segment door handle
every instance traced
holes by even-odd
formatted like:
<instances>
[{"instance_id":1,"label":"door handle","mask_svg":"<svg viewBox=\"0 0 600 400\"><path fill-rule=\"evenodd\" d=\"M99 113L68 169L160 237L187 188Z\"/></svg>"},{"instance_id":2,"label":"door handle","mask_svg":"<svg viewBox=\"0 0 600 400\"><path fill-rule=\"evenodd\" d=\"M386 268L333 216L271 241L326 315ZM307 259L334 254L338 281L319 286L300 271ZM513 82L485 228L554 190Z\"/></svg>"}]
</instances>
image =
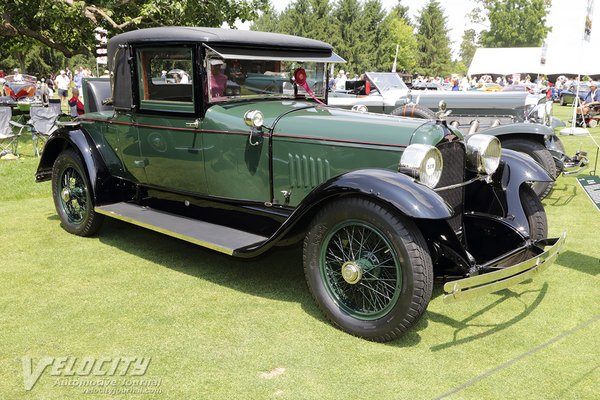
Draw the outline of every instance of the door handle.
<instances>
[{"instance_id":1,"label":"door handle","mask_svg":"<svg viewBox=\"0 0 600 400\"><path fill-rule=\"evenodd\" d=\"M201 120L197 119L193 122L188 122L184 124L188 127L189 127L197 129L200 127L200 121Z\"/></svg>"}]
</instances>

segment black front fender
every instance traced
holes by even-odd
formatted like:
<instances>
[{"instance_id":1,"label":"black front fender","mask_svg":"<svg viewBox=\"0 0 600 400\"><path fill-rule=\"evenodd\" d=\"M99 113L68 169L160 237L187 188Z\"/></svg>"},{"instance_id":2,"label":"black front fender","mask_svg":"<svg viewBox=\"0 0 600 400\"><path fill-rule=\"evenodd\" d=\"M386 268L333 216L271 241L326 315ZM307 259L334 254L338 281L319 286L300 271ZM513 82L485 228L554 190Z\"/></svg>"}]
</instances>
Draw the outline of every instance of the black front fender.
<instances>
[{"instance_id":1,"label":"black front fender","mask_svg":"<svg viewBox=\"0 0 600 400\"><path fill-rule=\"evenodd\" d=\"M506 194L506 200L510 216L509 220L510 224L514 226L528 237L530 232L528 222L520 198L520 189L521 185L537 181L549 182L554 180L547 171L531 158L521 153L507 149L502 149L502 160L505 166L503 171L501 184Z\"/></svg>"},{"instance_id":2,"label":"black front fender","mask_svg":"<svg viewBox=\"0 0 600 400\"><path fill-rule=\"evenodd\" d=\"M259 247L254 246L238 250L235 255L241 257L252 257L262 253L276 244L285 237L294 236L306 229L315 213L328 201L345 196L357 196L369 198L398 212L408 217L423 220L441 220L449 218L453 215L453 210L437 193L427 187L416 182L411 178L403 174L386 170L372 169L367 169L349 172L332 178L317 187L307 196L301 202L272 236Z\"/></svg>"},{"instance_id":3,"label":"black front fender","mask_svg":"<svg viewBox=\"0 0 600 400\"><path fill-rule=\"evenodd\" d=\"M377 201L382 202L397 210L408 217L424 219L443 219L451 217L453 212L450 206L433 190L417 182L412 178L406 175L386 170L372 169L364 169L350 172L334 177L313 190L302 202L296 211L300 211L306 207L311 207L329 198L350 195L357 195L370 197Z\"/></svg>"}]
</instances>

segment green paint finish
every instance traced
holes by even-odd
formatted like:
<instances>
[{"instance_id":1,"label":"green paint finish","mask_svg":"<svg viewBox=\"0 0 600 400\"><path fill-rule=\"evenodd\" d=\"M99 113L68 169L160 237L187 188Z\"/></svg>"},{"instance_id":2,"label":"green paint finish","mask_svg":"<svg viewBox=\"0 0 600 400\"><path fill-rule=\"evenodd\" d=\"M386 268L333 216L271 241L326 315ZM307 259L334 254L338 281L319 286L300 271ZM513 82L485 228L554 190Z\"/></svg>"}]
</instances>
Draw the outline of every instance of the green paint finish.
<instances>
[{"instance_id":1,"label":"green paint finish","mask_svg":"<svg viewBox=\"0 0 600 400\"><path fill-rule=\"evenodd\" d=\"M196 119L192 117L180 117L140 114L135 115L135 121L137 125L132 127L138 137L141 151L141 158L136 163L145 169L148 184L161 187L201 194L208 194L204 168L204 152L203 137L202 132L188 128L185 123L193 123Z\"/></svg>"},{"instance_id":2,"label":"green paint finish","mask_svg":"<svg viewBox=\"0 0 600 400\"><path fill-rule=\"evenodd\" d=\"M407 119L319 106L305 101L277 101L243 102L211 106L196 130L186 125L196 121L195 117L166 116L146 114L106 113L88 114L92 118L118 122L123 124L90 124L90 129L97 143L105 143L106 153L114 152L108 159L122 160L122 164L114 163L113 168L116 176L133 177L136 182L199 194L236 199L284 204L286 200L283 192L292 192L287 204L295 206L316 187L332 177L354 170L366 168L378 168L396 171L403 149L411 143L437 144L443 137L443 128L431 122L418 119ZM264 116L264 127L254 132L244 122L244 114L250 110L260 110ZM269 176L269 145L272 140L273 176ZM273 182L273 199L270 192L271 178Z\"/></svg>"}]
</instances>

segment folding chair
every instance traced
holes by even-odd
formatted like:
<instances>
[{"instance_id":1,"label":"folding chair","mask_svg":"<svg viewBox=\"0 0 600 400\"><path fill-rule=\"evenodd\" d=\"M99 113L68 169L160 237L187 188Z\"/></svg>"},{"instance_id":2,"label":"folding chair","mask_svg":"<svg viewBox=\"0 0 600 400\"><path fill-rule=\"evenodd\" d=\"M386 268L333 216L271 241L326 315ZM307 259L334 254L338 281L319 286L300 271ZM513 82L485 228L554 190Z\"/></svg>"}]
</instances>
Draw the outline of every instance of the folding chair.
<instances>
[{"instance_id":1,"label":"folding chair","mask_svg":"<svg viewBox=\"0 0 600 400\"><path fill-rule=\"evenodd\" d=\"M0 151L3 155L10 151L13 155L17 155L18 143L19 137L21 133L22 129L16 131L12 129L14 124L11 120L12 116L12 111L11 107L0 107Z\"/></svg>"},{"instance_id":2,"label":"folding chair","mask_svg":"<svg viewBox=\"0 0 600 400\"><path fill-rule=\"evenodd\" d=\"M51 103L49 107L31 107L30 114L31 117L28 123L31 125L32 139L35 157L40 155L40 147L42 150L50 136L58 127L56 124L57 119L62 113L60 107L60 103L58 103L58 109Z\"/></svg>"},{"instance_id":3,"label":"folding chair","mask_svg":"<svg viewBox=\"0 0 600 400\"><path fill-rule=\"evenodd\" d=\"M46 142L52 133L58 128L56 124L57 119L62 113L59 100L58 106L57 108L53 102L48 107L38 106L32 106L30 109L30 118L25 125L11 120L11 124L19 129L19 136L25 128L31 131L34 156L39 157L40 151L44 147Z\"/></svg>"}]
</instances>

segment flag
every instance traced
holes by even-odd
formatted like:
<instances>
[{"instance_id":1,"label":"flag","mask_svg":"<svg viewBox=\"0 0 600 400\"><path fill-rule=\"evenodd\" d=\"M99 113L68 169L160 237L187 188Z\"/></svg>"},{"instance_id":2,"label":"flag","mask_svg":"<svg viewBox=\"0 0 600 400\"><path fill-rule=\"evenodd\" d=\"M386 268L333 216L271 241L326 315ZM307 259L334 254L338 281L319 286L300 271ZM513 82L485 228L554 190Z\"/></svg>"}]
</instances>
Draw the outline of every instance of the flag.
<instances>
[{"instance_id":1,"label":"flag","mask_svg":"<svg viewBox=\"0 0 600 400\"><path fill-rule=\"evenodd\" d=\"M583 39L588 42L590 42L591 38L592 24L593 18L594 4L594 0L588 0L587 2L586 15L585 22Z\"/></svg>"}]
</instances>

